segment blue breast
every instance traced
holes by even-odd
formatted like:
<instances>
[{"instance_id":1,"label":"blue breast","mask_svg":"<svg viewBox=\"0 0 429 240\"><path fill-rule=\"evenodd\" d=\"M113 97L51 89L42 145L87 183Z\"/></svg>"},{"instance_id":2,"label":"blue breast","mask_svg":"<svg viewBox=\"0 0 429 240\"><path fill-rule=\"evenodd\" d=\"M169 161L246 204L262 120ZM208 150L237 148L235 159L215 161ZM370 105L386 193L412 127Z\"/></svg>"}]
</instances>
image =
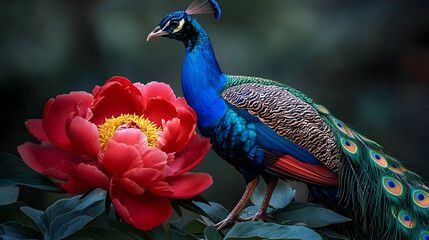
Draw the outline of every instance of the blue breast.
<instances>
[{"instance_id":1,"label":"blue breast","mask_svg":"<svg viewBox=\"0 0 429 240\"><path fill-rule=\"evenodd\" d=\"M255 130L255 126L253 123L249 123L243 118L239 116L236 112L229 108L228 108L223 117L215 121L214 123L207 127L199 127L200 131L203 136L211 139L212 147L215 152L225 160L236 168L244 177L247 183L258 176L261 170L260 167L263 161L264 155L264 150L258 146L257 141L256 143L257 138Z\"/></svg>"}]
</instances>

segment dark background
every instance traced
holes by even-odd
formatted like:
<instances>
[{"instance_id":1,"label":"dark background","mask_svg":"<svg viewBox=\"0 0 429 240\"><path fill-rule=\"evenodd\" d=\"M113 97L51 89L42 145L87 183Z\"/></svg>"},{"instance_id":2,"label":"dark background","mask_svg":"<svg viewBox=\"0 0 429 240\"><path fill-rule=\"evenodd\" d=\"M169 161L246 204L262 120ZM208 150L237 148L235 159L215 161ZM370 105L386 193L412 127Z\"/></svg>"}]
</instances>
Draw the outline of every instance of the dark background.
<instances>
[{"instance_id":1,"label":"dark background","mask_svg":"<svg viewBox=\"0 0 429 240\"><path fill-rule=\"evenodd\" d=\"M429 2L425 0L407 1L346 1L335 0L319 1L243 0L225 1L219 0L222 11L221 19L216 22L212 16L196 16L211 38L220 65L225 73L264 77L288 84L307 94L319 103L324 105L337 117L364 134L383 145L391 154L404 162L407 167L429 179ZM0 86L1 122L0 151L17 154L16 147L27 141L35 141L27 132L23 121L32 118L41 118L44 106L51 97L77 90L91 91L95 85L101 85L111 77L117 75L124 76L135 82L163 81L170 84L178 96L183 96L180 84L181 67L185 51L182 43L173 40L156 38L146 43L147 34L152 31L164 15L173 11L186 9L190 1L164 0L72 0L68 1L48 0L15 0L0 2ZM215 183L204 195L208 200L219 202L231 209L241 195L244 185L242 178L235 170L211 151L197 170L212 173ZM39 191L25 189L21 194L20 199L37 208L44 208L62 195L56 194L41 195Z\"/></svg>"}]
</instances>

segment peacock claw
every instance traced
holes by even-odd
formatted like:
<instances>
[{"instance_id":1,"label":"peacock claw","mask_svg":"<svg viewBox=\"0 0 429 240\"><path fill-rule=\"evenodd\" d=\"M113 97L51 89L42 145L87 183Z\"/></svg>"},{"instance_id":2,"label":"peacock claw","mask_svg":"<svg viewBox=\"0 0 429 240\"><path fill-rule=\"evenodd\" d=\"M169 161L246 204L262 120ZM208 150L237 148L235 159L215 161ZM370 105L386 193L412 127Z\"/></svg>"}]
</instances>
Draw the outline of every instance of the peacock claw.
<instances>
[{"instance_id":1,"label":"peacock claw","mask_svg":"<svg viewBox=\"0 0 429 240\"><path fill-rule=\"evenodd\" d=\"M240 220L238 216L232 217L228 216L227 218L214 225L215 228L219 231L226 227L233 225L234 225L240 222Z\"/></svg>"},{"instance_id":2,"label":"peacock claw","mask_svg":"<svg viewBox=\"0 0 429 240\"><path fill-rule=\"evenodd\" d=\"M263 221L268 218L271 219L275 218L271 215L266 213L261 213L257 212L254 216L248 218L244 218L237 216L229 216L225 219L214 225L215 228L219 231L226 227L237 224L241 222L252 221L254 221L265 222Z\"/></svg>"},{"instance_id":3,"label":"peacock claw","mask_svg":"<svg viewBox=\"0 0 429 240\"><path fill-rule=\"evenodd\" d=\"M268 218L271 219L275 218L271 215L266 213L257 213L253 216L248 218L240 218L238 219L242 222L247 221L254 221L265 222L263 221Z\"/></svg>"}]
</instances>

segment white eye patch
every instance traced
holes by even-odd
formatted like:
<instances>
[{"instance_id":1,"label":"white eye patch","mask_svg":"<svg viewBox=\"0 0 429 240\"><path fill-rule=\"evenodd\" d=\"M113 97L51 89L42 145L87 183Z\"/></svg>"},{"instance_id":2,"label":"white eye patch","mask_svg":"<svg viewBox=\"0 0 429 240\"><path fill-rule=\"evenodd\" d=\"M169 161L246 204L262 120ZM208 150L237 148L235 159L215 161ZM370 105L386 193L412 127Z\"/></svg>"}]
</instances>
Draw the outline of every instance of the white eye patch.
<instances>
[{"instance_id":1,"label":"white eye patch","mask_svg":"<svg viewBox=\"0 0 429 240\"><path fill-rule=\"evenodd\" d=\"M179 26L174 29L173 33L175 33L179 31L183 28L185 21L184 19L181 19L179 23Z\"/></svg>"}]
</instances>

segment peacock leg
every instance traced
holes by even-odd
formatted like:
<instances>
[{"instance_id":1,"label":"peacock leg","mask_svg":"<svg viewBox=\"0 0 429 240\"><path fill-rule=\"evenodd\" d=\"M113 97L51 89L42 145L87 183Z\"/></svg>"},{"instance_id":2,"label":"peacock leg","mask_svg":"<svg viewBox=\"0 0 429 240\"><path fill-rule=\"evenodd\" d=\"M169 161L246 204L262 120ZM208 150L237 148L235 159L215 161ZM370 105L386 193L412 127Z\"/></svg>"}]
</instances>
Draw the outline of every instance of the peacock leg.
<instances>
[{"instance_id":1,"label":"peacock leg","mask_svg":"<svg viewBox=\"0 0 429 240\"><path fill-rule=\"evenodd\" d=\"M267 185L267 189L262 203L260 208L256 214L250 219L253 221L265 221L263 220L267 217L271 217L271 216L266 214L266 211L268 207L272 194L278 182L278 178L270 178Z\"/></svg>"},{"instance_id":2,"label":"peacock leg","mask_svg":"<svg viewBox=\"0 0 429 240\"><path fill-rule=\"evenodd\" d=\"M246 189L240 200L234 208L227 217L227 218L218 223L213 226L217 228L217 230L220 230L227 226L235 224L238 222L238 217L241 211L242 211L256 187L259 181L259 177L257 177L247 184Z\"/></svg>"}]
</instances>

